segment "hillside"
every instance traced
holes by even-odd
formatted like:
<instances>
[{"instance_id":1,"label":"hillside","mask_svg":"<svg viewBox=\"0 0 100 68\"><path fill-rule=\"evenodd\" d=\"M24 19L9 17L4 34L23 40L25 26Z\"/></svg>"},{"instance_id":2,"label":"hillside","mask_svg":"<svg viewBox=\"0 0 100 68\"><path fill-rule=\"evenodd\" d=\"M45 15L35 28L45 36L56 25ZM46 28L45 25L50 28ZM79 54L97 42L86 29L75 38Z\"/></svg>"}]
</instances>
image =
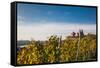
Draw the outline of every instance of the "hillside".
<instances>
[{"instance_id":1,"label":"hillside","mask_svg":"<svg viewBox=\"0 0 100 68\"><path fill-rule=\"evenodd\" d=\"M35 64L50 63L54 63L67 62L82 61L89 61L96 60L97 55L96 52L96 35L92 34L87 34L89 35L85 35L85 36L80 38L80 42L78 37L76 38L68 38L68 37L62 41L61 39L56 36L58 35L55 35L51 36L48 40L43 42L44 43L37 42L34 40L33 40L28 44L27 45L29 46L21 48L18 52L17 55L17 63L20 64Z\"/></svg>"}]
</instances>

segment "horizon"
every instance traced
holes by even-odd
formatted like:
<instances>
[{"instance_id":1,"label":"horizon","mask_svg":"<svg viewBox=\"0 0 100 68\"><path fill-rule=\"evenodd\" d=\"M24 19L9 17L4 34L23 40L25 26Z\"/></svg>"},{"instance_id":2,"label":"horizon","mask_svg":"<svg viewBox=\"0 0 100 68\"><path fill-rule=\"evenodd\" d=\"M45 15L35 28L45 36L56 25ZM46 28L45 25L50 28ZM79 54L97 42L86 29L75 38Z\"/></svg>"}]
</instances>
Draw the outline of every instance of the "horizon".
<instances>
[{"instance_id":1,"label":"horizon","mask_svg":"<svg viewBox=\"0 0 100 68\"><path fill-rule=\"evenodd\" d=\"M22 39L16 41L33 41L31 40L40 41L47 41L48 39L49 38L50 38L50 36L48 37L45 38L47 39L41 39L43 40L31 38L32 39ZM63 37L61 35L59 37L61 36L63 41L64 40L69 36L72 36L70 32L70 35ZM83 34L85 35L89 34L87 33ZM89 33L92 34L94 33ZM94 35L96 35L95 33ZM52 36L52 35L51 34L51 36ZM58 35L57 36L58 38ZM76 36L77 36L77 35L76 34Z\"/></svg>"}]
</instances>

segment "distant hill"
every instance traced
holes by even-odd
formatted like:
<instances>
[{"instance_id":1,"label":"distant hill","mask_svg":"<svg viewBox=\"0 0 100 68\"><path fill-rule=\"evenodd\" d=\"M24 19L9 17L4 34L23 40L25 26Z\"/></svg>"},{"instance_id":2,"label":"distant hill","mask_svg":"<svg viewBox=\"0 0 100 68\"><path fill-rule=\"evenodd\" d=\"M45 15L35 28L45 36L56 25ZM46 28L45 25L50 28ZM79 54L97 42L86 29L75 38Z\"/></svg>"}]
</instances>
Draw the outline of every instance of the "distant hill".
<instances>
[{"instance_id":1,"label":"distant hill","mask_svg":"<svg viewBox=\"0 0 100 68\"><path fill-rule=\"evenodd\" d=\"M18 40L17 43L18 46L21 46L29 44L31 42L28 40Z\"/></svg>"}]
</instances>

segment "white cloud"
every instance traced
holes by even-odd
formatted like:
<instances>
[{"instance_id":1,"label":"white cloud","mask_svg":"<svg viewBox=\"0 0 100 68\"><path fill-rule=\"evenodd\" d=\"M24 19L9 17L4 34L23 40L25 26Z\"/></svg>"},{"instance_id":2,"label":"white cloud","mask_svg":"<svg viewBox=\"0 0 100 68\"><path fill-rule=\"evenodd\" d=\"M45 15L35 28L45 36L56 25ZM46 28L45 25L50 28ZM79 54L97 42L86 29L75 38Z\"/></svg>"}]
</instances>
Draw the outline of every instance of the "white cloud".
<instances>
[{"instance_id":1,"label":"white cloud","mask_svg":"<svg viewBox=\"0 0 100 68\"><path fill-rule=\"evenodd\" d=\"M18 40L27 40L25 39L31 40L32 38L36 40L46 40L47 38L48 37L52 35L57 35L60 36L61 34L64 40L65 36L70 35L70 33L74 31L77 32L80 30L78 29L83 29L86 35L86 33L95 33L96 31L96 25L90 24L82 24L84 25L80 24L61 24L55 23L57 24L53 23L51 23L47 24L49 23L45 24L38 24L34 23L36 24L32 24L26 25L27 24L23 25L18 25L18 33L17 31L18 35Z\"/></svg>"}]
</instances>

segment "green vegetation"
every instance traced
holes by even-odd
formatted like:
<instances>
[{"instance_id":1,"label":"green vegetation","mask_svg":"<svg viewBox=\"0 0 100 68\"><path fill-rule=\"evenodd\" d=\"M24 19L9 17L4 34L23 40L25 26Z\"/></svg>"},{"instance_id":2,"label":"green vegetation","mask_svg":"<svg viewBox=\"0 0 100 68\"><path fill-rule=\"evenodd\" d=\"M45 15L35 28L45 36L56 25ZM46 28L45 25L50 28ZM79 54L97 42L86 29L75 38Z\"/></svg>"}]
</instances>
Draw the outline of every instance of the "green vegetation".
<instances>
[{"instance_id":1,"label":"green vegetation","mask_svg":"<svg viewBox=\"0 0 100 68\"><path fill-rule=\"evenodd\" d=\"M50 63L54 63L67 62L82 61L96 60L96 35L90 34L89 34L85 36L81 38L80 37L80 42L78 37L75 38L71 37L67 37L66 39L62 40L60 40L60 38L57 37L57 35L54 35L50 37L47 41L44 41L41 43L34 40L30 41L32 42L28 44L27 47L20 48L22 49L18 51L17 56L17 64L35 64ZM79 49L78 46L78 42L79 44ZM78 54L77 56L77 52L78 50ZM60 41L59 43L59 39Z\"/></svg>"}]
</instances>

